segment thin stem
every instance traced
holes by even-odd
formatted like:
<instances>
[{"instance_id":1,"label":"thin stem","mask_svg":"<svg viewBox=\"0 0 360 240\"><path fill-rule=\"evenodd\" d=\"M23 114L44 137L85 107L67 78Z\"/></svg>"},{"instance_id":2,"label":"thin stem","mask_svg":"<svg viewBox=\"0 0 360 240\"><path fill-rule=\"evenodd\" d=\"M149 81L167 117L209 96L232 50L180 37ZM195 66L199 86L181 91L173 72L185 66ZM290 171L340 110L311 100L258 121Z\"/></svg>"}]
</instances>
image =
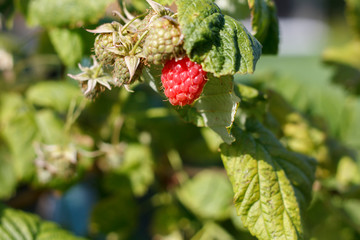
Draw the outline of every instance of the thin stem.
<instances>
[{"instance_id":1,"label":"thin stem","mask_svg":"<svg viewBox=\"0 0 360 240\"><path fill-rule=\"evenodd\" d=\"M136 20L146 15L148 13L143 13L145 14L140 15L136 17L135 17L125 24L121 30L121 34L123 34L124 30L126 30L126 28L130 25Z\"/></svg>"},{"instance_id":2,"label":"thin stem","mask_svg":"<svg viewBox=\"0 0 360 240\"><path fill-rule=\"evenodd\" d=\"M99 74L101 69L102 69L103 63L101 62L96 70L96 72L94 74L93 78L96 79L97 78Z\"/></svg>"},{"instance_id":3,"label":"thin stem","mask_svg":"<svg viewBox=\"0 0 360 240\"><path fill-rule=\"evenodd\" d=\"M92 158L100 156L105 154L104 152L100 150L94 151L89 151L82 149L78 149L78 152L84 156L87 157Z\"/></svg>"},{"instance_id":4,"label":"thin stem","mask_svg":"<svg viewBox=\"0 0 360 240\"><path fill-rule=\"evenodd\" d=\"M84 109L86 105L86 103L85 99L82 99L82 100L79 106L74 113L73 118L74 122L76 121Z\"/></svg>"},{"instance_id":5,"label":"thin stem","mask_svg":"<svg viewBox=\"0 0 360 240\"><path fill-rule=\"evenodd\" d=\"M67 133L70 129L70 128L73 123L73 114L75 110L76 105L76 101L75 98L73 98L70 103L67 114L66 122L65 123L65 132Z\"/></svg>"},{"instance_id":6,"label":"thin stem","mask_svg":"<svg viewBox=\"0 0 360 240\"><path fill-rule=\"evenodd\" d=\"M71 102L68 110L67 117L65 125L65 132L69 132L69 131L71 127L75 122L80 115L83 110L84 110L86 103L85 99L82 99L82 100L78 108L76 109L75 110L76 104L76 100L74 97Z\"/></svg>"},{"instance_id":7,"label":"thin stem","mask_svg":"<svg viewBox=\"0 0 360 240\"><path fill-rule=\"evenodd\" d=\"M183 169L182 161L180 155L177 150L173 149L168 152L168 158L170 165L174 171L176 175L180 185L181 185L188 179L188 175L186 173Z\"/></svg>"},{"instance_id":8,"label":"thin stem","mask_svg":"<svg viewBox=\"0 0 360 240\"><path fill-rule=\"evenodd\" d=\"M149 31L150 30L146 30L141 36L140 38L136 43L130 53L130 55L135 55L136 50L138 46L139 46L141 42L145 37L146 35Z\"/></svg>"},{"instance_id":9,"label":"thin stem","mask_svg":"<svg viewBox=\"0 0 360 240\"><path fill-rule=\"evenodd\" d=\"M115 145L119 143L120 134L121 130L122 127L124 122L124 118L119 116L119 117L116 118L114 122L114 128L112 137L112 141L111 139L113 145Z\"/></svg>"}]
</instances>

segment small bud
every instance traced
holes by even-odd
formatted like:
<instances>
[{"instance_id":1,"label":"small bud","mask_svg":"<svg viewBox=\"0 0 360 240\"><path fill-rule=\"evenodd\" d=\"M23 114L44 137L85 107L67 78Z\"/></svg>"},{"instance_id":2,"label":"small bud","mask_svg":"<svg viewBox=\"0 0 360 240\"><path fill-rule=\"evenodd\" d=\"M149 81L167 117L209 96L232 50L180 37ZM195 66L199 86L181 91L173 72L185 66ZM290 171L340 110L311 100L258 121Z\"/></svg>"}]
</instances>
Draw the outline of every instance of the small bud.
<instances>
[{"instance_id":1,"label":"small bud","mask_svg":"<svg viewBox=\"0 0 360 240\"><path fill-rule=\"evenodd\" d=\"M111 83L113 84L113 78L107 73L103 70L102 65L99 65L94 56L93 58L93 65L90 67L84 67L79 64L79 68L83 71L82 72L76 75L68 74L68 76L80 82L83 93L85 96L91 99L95 98L99 93L105 90L105 88L111 90L110 82Z\"/></svg>"},{"instance_id":2,"label":"small bud","mask_svg":"<svg viewBox=\"0 0 360 240\"><path fill-rule=\"evenodd\" d=\"M173 11L171 9L167 8L160 4L156 2L151 0L147 0L147 1L157 14L161 16L173 14Z\"/></svg>"}]
</instances>

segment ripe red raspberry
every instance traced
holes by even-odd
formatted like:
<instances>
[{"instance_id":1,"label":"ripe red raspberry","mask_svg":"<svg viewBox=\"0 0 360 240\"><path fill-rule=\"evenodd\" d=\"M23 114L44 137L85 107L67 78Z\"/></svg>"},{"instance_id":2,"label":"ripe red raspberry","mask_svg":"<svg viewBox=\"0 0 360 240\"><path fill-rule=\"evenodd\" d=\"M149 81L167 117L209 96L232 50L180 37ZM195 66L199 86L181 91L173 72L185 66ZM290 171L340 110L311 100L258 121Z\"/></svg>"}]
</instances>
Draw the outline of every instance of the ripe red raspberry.
<instances>
[{"instance_id":1,"label":"ripe red raspberry","mask_svg":"<svg viewBox=\"0 0 360 240\"><path fill-rule=\"evenodd\" d=\"M182 106L193 103L200 95L207 80L206 77L206 72L202 70L202 66L192 61L187 57L180 60L176 60L174 59L167 61L162 71L161 80L164 88L164 92L167 97L172 105L178 105Z\"/></svg>"}]
</instances>

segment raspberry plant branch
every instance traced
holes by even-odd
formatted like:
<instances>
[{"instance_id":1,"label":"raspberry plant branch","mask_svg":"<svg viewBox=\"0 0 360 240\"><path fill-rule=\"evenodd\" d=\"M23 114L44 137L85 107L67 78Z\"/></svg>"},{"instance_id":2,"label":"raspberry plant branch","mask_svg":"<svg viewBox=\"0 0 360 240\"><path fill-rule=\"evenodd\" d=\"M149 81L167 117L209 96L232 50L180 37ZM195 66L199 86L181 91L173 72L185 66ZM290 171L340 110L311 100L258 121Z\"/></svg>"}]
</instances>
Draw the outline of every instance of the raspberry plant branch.
<instances>
[{"instance_id":1,"label":"raspberry plant branch","mask_svg":"<svg viewBox=\"0 0 360 240\"><path fill-rule=\"evenodd\" d=\"M7 20L0 37L1 76L6 80L0 82L0 196L9 206L28 209L37 204L42 205L43 198L56 192L56 200L63 193L62 201L67 201L70 187L87 185L85 192L99 192L97 203L93 206L88 228L82 233L92 239L253 239L250 234L261 240L284 239L359 239L359 200L360 172L359 168L360 100L354 95L359 94L359 18L360 1L345 0L349 27L355 37L341 49L329 49L323 57L335 67L335 72L320 66L318 57L295 57L263 58L260 68L270 71L260 71L254 76L240 76L259 70L257 62L261 54L274 54L278 51L279 29L274 0L215 1L211 0L161 0L157 3L149 0L149 7L144 0L126 1L131 10L145 13L137 16L127 10L123 0L123 10L115 14L110 21L88 31L95 34L95 39L81 27L110 20L103 17L108 4L115 0L33 0L29 1L6 1L2 15ZM23 211L12 210L0 204L0 239L80 239ZM19 24L12 24L14 15L20 14L30 25L38 25L32 36L37 44L29 53L20 36L14 36ZM64 69L77 81L85 98L79 97L80 89L63 77ZM246 29L238 19L243 19L250 12L252 29ZM22 195L29 189L43 189L38 194ZM70 214L82 211L86 204L80 204ZM81 60L79 73L72 67ZM316 164L312 157L317 158L316 180L313 185ZM88 63L93 46L94 61ZM76 223L85 223L88 219L79 219ZM45 60L54 55L54 62ZM172 5L175 12L164 6Z\"/></svg>"},{"instance_id":2,"label":"raspberry plant branch","mask_svg":"<svg viewBox=\"0 0 360 240\"><path fill-rule=\"evenodd\" d=\"M131 16L124 26L119 23L105 24L92 31L99 34L94 44L96 57L101 63L92 76L96 79L103 64L112 70L113 80L107 82L119 87L124 86L126 89L141 76L160 93L165 95L171 105L181 107L175 109L183 119L200 127L209 127L221 137L224 142L221 146L221 156L228 176L233 187L235 207L244 224L252 234L262 240L279 239L303 239L303 212L310 200L311 186L314 179L314 163L312 159L287 151L273 135L253 118L252 111L241 108L241 101L246 98L247 90L242 91L243 87L235 84L232 76L237 73L246 74L254 72L256 64L262 52L262 44L242 24L235 19L223 14L218 6L211 0L201 0L197 1L185 0L176 1L178 12L174 13L157 2L147 0L153 9L142 15L135 17ZM277 52L278 36L276 12L272 1L268 0L249 1L252 14L253 33L266 45L265 52L272 53ZM181 160L179 155L169 156L169 160L180 181L185 181L183 170L179 169ZM91 80L91 86L86 92L96 88L97 81Z\"/></svg>"}]
</instances>

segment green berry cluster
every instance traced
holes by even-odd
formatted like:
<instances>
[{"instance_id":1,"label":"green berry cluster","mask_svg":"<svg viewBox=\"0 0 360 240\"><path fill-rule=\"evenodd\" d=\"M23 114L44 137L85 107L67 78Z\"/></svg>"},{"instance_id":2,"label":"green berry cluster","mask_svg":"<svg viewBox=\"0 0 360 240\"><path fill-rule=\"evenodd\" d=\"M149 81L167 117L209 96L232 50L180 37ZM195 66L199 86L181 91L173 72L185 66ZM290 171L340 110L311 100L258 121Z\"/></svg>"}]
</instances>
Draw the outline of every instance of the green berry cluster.
<instances>
[{"instance_id":1,"label":"green berry cluster","mask_svg":"<svg viewBox=\"0 0 360 240\"><path fill-rule=\"evenodd\" d=\"M94 44L94 66L88 68L82 67L83 72L77 75L68 75L81 82L81 87L85 96L92 100L107 88L124 86L126 88L140 78L144 67L153 64L160 65L173 58L180 58L184 55L183 44L183 38L179 24L176 19L176 14L169 9L151 0L147 0L151 7L146 13L137 17L133 17L128 14L128 18L123 16L117 12L114 13L121 18L122 22L115 21L98 26L96 29L87 31L97 34Z\"/></svg>"}]
</instances>

